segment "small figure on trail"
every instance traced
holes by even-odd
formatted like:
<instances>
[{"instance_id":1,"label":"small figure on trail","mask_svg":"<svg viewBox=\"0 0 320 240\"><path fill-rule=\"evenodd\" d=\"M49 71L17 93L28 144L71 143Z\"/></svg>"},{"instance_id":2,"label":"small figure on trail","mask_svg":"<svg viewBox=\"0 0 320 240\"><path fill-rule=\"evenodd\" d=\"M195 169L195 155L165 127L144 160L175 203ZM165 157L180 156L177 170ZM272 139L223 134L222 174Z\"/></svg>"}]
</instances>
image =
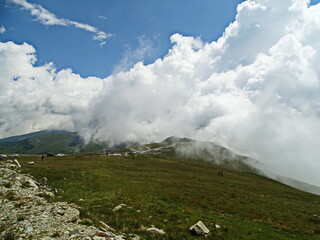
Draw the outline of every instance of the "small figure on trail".
<instances>
[{"instance_id":1,"label":"small figure on trail","mask_svg":"<svg viewBox=\"0 0 320 240\"><path fill-rule=\"evenodd\" d=\"M223 174L223 170L219 171L218 172L218 176L221 176L222 178Z\"/></svg>"},{"instance_id":2,"label":"small figure on trail","mask_svg":"<svg viewBox=\"0 0 320 240\"><path fill-rule=\"evenodd\" d=\"M42 161L44 161L44 155L42 155L41 158Z\"/></svg>"}]
</instances>

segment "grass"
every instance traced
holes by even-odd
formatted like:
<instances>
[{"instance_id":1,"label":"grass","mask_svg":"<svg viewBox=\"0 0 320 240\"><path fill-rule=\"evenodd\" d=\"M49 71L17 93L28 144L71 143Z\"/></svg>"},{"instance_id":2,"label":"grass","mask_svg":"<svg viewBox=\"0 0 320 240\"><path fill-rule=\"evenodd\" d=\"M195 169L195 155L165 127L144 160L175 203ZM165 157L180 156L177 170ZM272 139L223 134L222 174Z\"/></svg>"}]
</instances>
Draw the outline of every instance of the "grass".
<instances>
[{"instance_id":1,"label":"grass","mask_svg":"<svg viewBox=\"0 0 320 240\"><path fill-rule=\"evenodd\" d=\"M159 237L159 239L194 239L187 229L201 219L210 230L212 239L300 239L320 239L320 196L299 191L263 177L252 174L243 174L208 163L189 160L169 152L157 155L140 155L136 158L130 157L110 157L95 155L72 155L65 157L47 158L41 162L39 156L22 156L19 160L23 166L23 171L30 173L38 179L47 177L48 183L52 187L63 190L56 196L56 200L73 202L82 207L81 216L85 219L91 219L97 226L99 221L103 221L120 232L138 234L144 239L157 239L147 234L144 228L153 226L163 229L166 233L165 237ZM114 213L113 208L122 203L127 205ZM220 169L224 170L224 176L220 177L217 173ZM27 165L27 161L35 161L36 165ZM215 224L221 225L221 229L215 229Z\"/></svg>"}]
</instances>

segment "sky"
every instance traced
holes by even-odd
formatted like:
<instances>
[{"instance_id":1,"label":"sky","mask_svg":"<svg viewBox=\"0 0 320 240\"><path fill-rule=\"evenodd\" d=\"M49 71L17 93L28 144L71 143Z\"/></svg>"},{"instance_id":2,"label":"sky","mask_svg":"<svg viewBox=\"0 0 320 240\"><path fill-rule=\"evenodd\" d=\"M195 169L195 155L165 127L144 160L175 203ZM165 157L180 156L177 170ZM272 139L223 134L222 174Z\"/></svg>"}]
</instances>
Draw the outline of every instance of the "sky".
<instances>
[{"instance_id":1,"label":"sky","mask_svg":"<svg viewBox=\"0 0 320 240\"><path fill-rule=\"evenodd\" d=\"M95 34L84 30L73 25L64 27L47 22L43 22L37 17L31 14L31 10L25 9L21 3L26 1L5 0L0 2L0 24L6 28L6 32L0 37L1 41L13 41L20 44L26 42L34 46L37 50L38 65L53 61L57 69L71 68L83 77L93 76L100 77L106 77L114 72L132 67L137 61L142 60L147 64L166 54L171 46L169 37L175 33L200 37L205 41L212 41L220 37L226 27L235 19L236 7L240 0L225 1L209 0L196 1L192 0L155 0L151 1L143 0L132 1L128 0L115 1L111 0L79 0L75 1L53 0L32 0L27 3L39 5L56 16L56 18L87 24L111 36L98 42L92 39Z\"/></svg>"},{"instance_id":2,"label":"sky","mask_svg":"<svg viewBox=\"0 0 320 240\"><path fill-rule=\"evenodd\" d=\"M216 142L237 152L256 159L262 164L265 171L293 178L320 186L320 41L320 1L296 0L199 1L113 1L7 0L0 3L0 137L4 137L47 129L77 131L85 141L98 140L106 141L112 145L127 142L149 142L160 141L169 136L188 137L199 140Z\"/></svg>"}]
</instances>

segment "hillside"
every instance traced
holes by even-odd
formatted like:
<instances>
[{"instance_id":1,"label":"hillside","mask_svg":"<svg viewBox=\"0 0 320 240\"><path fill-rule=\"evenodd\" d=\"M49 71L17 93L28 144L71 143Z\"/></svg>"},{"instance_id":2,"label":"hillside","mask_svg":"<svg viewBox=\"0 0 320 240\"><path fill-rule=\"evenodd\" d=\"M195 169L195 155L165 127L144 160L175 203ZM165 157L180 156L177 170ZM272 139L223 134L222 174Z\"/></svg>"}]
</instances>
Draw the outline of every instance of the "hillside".
<instances>
[{"instance_id":1,"label":"hillside","mask_svg":"<svg viewBox=\"0 0 320 240\"><path fill-rule=\"evenodd\" d=\"M19 159L23 167L23 171L31 174L38 179L46 177L50 186L61 190L55 197L60 201L73 202L82 207L81 216L90 219L97 225L102 220L121 233L133 233L139 235L143 239L195 239L187 229L199 220L203 221L211 233L209 239L301 239L320 239L320 217L319 196L297 190L280 183L258 175L232 170L210 162L188 158L175 153L172 142L168 145L161 143L157 144L156 148L162 148L162 152L153 152L123 156L81 155L73 155L57 158L47 158L43 161L38 161L39 157L29 156L24 156ZM164 230L166 236L156 237L151 235L145 230L153 225L158 228ZM115 207L121 204L122 208L114 212ZM35 161L35 165L28 165L27 161ZM223 170L223 177L217 174Z\"/></svg>"},{"instance_id":2,"label":"hillside","mask_svg":"<svg viewBox=\"0 0 320 240\"><path fill-rule=\"evenodd\" d=\"M9 153L30 154L45 154L50 153L54 154L61 153L69 154L98 151L102 150L105 146L104 144L96 142L92 142L88 144L84 144L78 134L73 132L57 131L43 131L30 134L18 136L2 139L0 141L0 153L9 154Z\"/></svg>"},{"instance_id":3,"label":"hillside","mask_svg":"<svg viewBox=\"0 0 320 240\"><path fill-rule=\"evenodd\" d=\"M162 153L169 153L178 155L183 158L195 161L200 161L213 163L224 167L230 169L258 174L263 174L261 170L263 169L260 163L254 159L236 154L229 150L215 143L209 142L201 142L186 138L181 138L172 136L158 143L153 143L142 145L133 145L123 144L116 148L109 150L117 154L122 152L144 154L153 153L157 154ZM22 154L57 154L59 153L72 154L96 152L100 154L102 150L108 148L107 143L101 142L91 142L85 145L77 133L62 131L41 131L38 132L1 139L0 140L0 153L5 154L11 154L15 153ZM285 177L272 175L273 179L290 186L312 193L320 195L320 188L306 183Z\"/></svg>"}]
</instances>

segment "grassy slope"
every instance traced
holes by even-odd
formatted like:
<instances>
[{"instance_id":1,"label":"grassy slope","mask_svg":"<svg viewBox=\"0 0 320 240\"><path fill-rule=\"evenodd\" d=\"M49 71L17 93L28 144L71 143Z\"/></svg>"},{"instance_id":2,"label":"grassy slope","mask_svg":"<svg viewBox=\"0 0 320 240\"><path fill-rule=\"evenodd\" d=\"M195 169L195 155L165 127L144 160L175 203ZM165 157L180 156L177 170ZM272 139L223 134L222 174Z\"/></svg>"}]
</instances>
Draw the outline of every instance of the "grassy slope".
<instances>
[{"instance_id":1,"label":"grassy slope","mask_svg":"<svg viewBox=\"0 0 320 240\"><path fill-rule=\"evenodd\" d=\"M216 172L222 168L211 164L187 160L170 153L165 153L160 155L140 155L136 158L130 157L110 157L91 155L70 156L61 158L47 158L42 163L39 157L26 156L20 158L24 170L39 178L46 176L50 185L65 191L55 198L60 201L74 202L83 207L82 215L92 219L104 221L119 231L137 233L147 239L156 239L145 234L143 226L149 227L153 225L163 229L167 232L165 239L195 239L188 233L188 228L198 220L202 220L212 232L211 239L320 239L320 197L315 195L299 191L257 175L248 174L244 175L238 172L225 169L225 176L219 177ZM116 212L111 210L120 203L124 203L128 206ZM35 165L29 166L25 163L30 160L36 161ZM215 231L214 224L222 225L221 229ZM80 197L86 201L79 201Z\"/></svg>"}]
</instances>

